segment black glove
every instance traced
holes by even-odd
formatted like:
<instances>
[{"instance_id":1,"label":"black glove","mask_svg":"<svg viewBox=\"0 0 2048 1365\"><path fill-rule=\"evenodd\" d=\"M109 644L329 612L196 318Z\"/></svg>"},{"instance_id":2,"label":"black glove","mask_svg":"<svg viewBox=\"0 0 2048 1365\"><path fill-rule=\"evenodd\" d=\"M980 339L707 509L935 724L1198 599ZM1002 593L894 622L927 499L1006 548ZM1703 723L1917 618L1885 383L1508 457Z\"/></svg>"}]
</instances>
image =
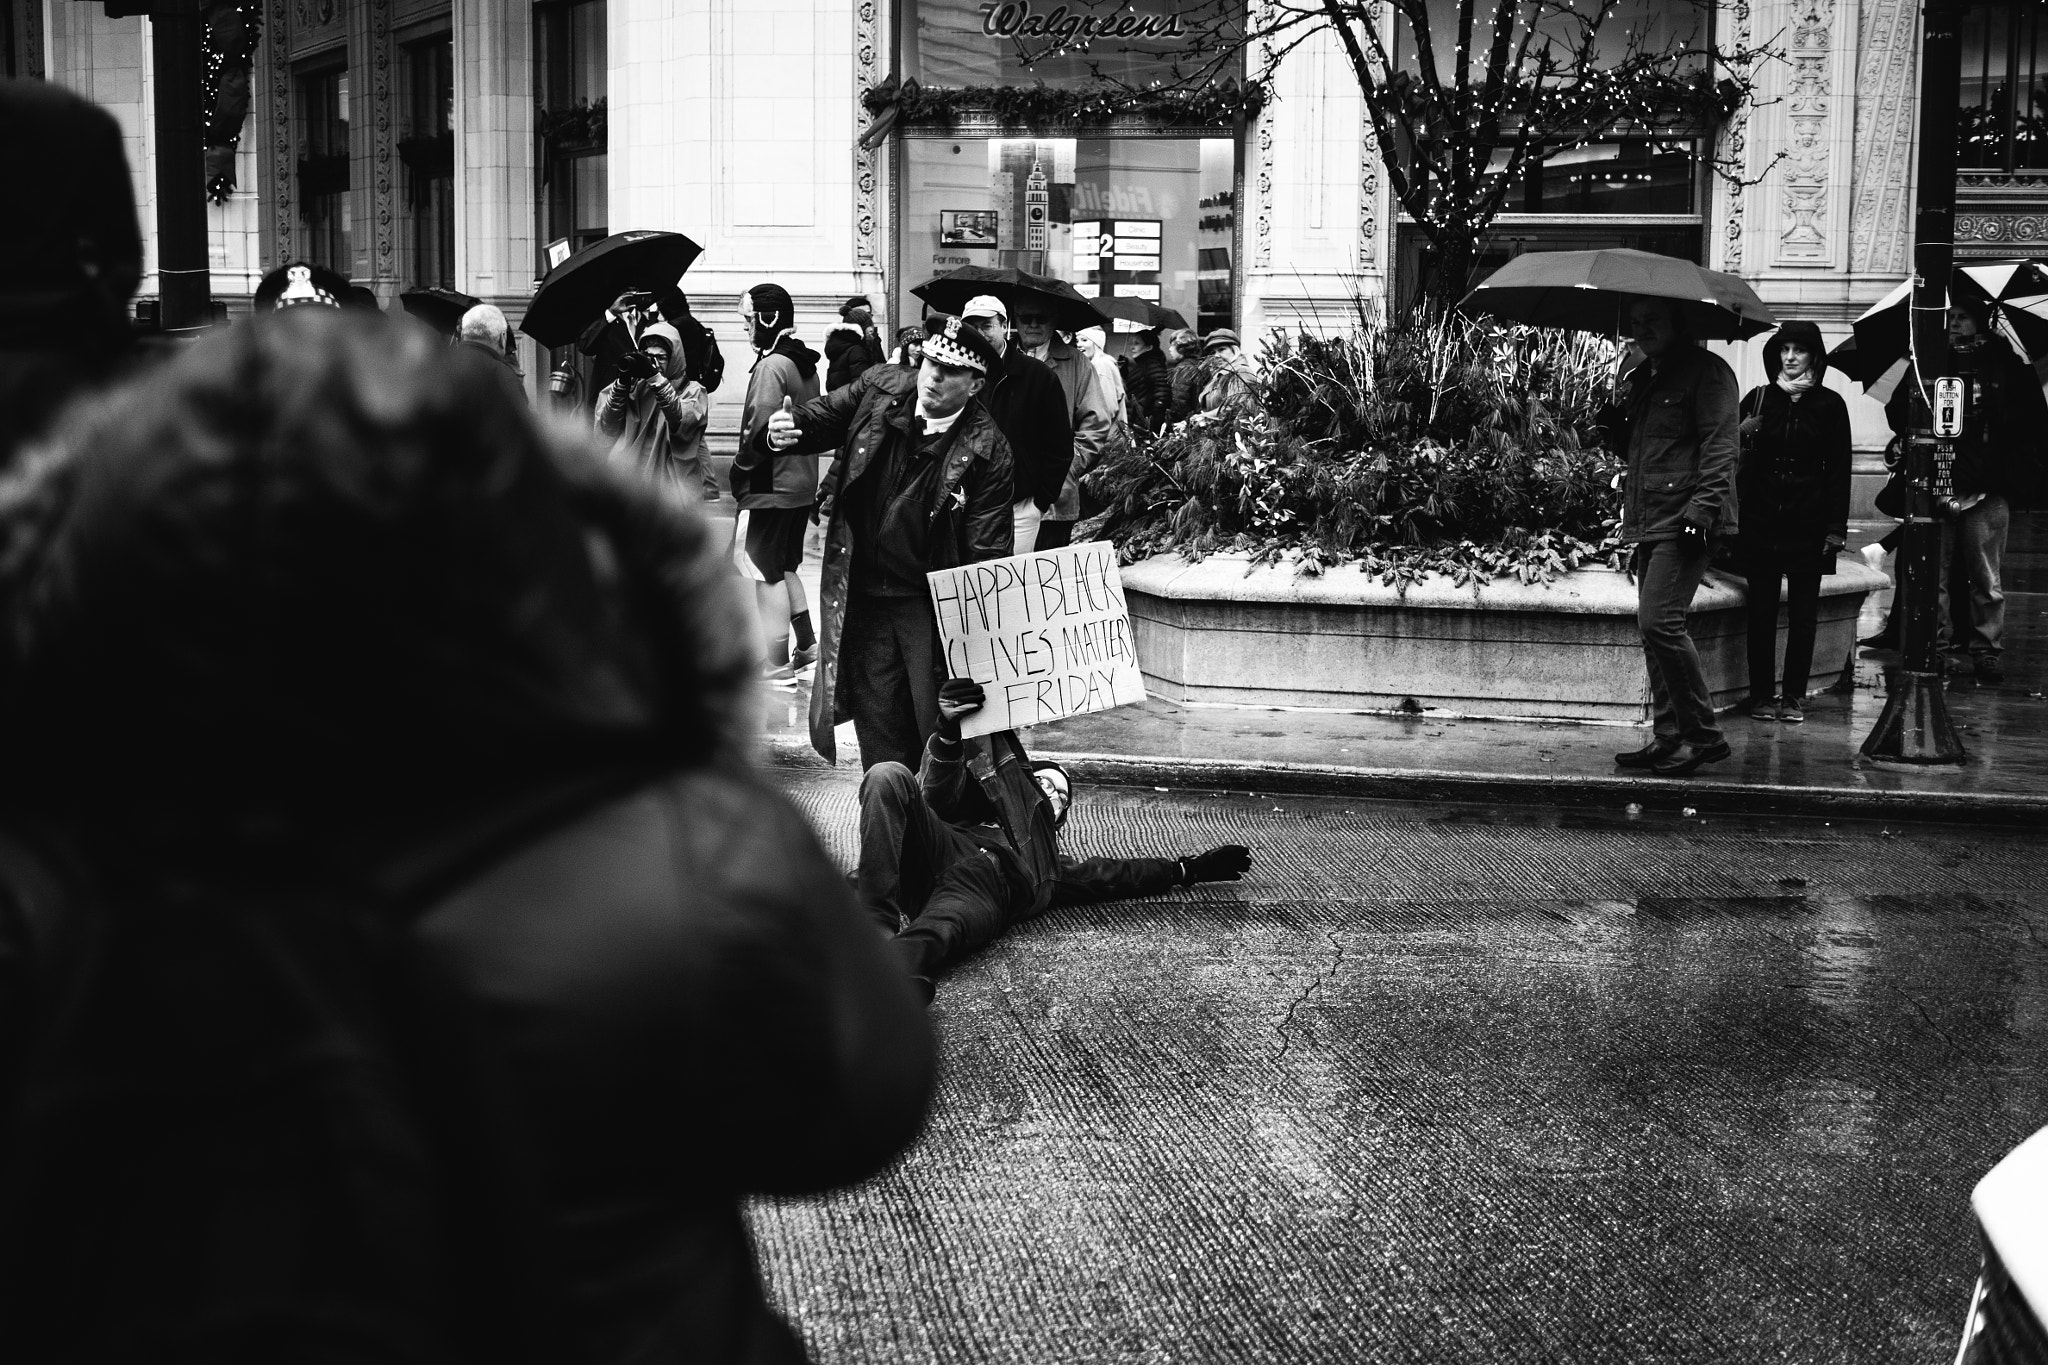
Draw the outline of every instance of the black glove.
<instances>
[{"instance_id":1,"label":"black glove","mask_svg":"<svg viewBox=\"0 0 2048 1365\"><path fill-rule=\"evenodd\" d=\"M655 360L643 352L634 351L619 357L615 366L619 373L630 380L639 381L653 377L657 371Z\"/></svg>"},{"instance_id":2,"label":"black glove","mask_svg":"<svg viewBox=\"0 0 2048 1365\"><path fill-rule=\"evenodd\" d=\"M938 696L938 735L949 743L958 742L960 735L960 722L982 708L985 698L982 686L971 679L949 678L942 683Z\"/></svg>"},{"instance_id":3,"label":"black glove","mask_svg":"<svg viewBox=\"0 0 2048 1365\"><path fill-rule=\"evenodd\" d=\"M1678 531L1681 543L1691 549L1702 549L1708 544L1707 528L1687 518L1679 524Z\"/></svg>"},{"instance_id":4,"label":"black glove","mask_svg":"<svg viewBox=\"0 0 2048 1365\"><path fill-rule=\"evenodd\" d=\"M1240 880L1251 864L1251 852L1247 847L1239 845L1223 845L1199 854L1178 859L1183 869L1182 885L1190 885L1200 882Z\"/></svg>"}]
</instances>

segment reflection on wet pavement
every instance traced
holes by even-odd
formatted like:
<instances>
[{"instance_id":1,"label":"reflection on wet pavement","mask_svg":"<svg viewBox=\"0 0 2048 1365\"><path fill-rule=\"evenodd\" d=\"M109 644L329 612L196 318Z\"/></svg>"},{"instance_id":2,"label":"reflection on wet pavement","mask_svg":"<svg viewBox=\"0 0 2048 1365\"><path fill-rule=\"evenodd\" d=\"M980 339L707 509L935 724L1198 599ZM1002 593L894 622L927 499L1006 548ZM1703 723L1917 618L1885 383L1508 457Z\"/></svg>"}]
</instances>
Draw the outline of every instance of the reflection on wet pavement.
<instances>
[{"instance_id":1,"label":"reflection on wet pavement","mask_svg":"<svg viewBox=\"0 0 2048 1365\"><path fill-rule=\"evenodd\" d=\"M823 1361L1936 1360L1952 1353L1976 1260L1966 1194L1990 1163L2048 1119L2048 851L2026 833L1772 820L1697 820L1098 790L1076 804L1071 839L1080 852L1183 852L1230 840L1254 844L1260 859L1248 881L1147 901L1055 910L943 980L934 1013L944 1044L944 1081L925 1137L897 1169L855 1192L757 1205L753 1225L774 1293ZM852 774L777 773L842 860L852 856Z\"/></svg>"}]
</instances>

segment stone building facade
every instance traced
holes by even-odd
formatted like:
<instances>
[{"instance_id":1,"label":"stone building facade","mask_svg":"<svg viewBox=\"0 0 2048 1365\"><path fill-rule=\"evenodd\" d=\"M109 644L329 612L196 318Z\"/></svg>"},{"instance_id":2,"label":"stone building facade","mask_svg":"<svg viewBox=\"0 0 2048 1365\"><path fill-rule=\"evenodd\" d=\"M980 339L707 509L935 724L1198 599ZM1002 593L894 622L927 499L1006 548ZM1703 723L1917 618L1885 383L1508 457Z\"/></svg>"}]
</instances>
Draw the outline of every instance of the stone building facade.
<instances>
[{"instance_id":1,"label":"stone building facade","mask_svg":"<svg viewBox=\"0 0 2048 1365\"><path fill-rule=\"evenodd\" d=\"M873 140L862 94L896 75L939 87L1052 87L1081 80L1082 66L1064 58L1023 69L996 30L1055 7L1043 0L262 0L252 108L237 157L238 189L210 212L214 294L242 307L264 269L290 257L322 258L388 301L414 284L443 283L497 303L516 319L552 257L612 230L670 227L706 247L684 284L732 357L745 357L731 303L743 287L773 278L797 298L802 334L817 345L846 295L870 294L885 327L917 321L910 286L956 263L1039 263L1096 290L1153 296L1202 328L1341 327L1362 300L1399 299L1417 248L1391 196L1351 73L1334 40L1308 42L1281 64L1272 99L1248 118L1211 109L1193 123L1080 115L1043 129L968 110L947 127L907 120ZM1777 38L1785 57L1762 70L1762 102L1696 140L1606 147L1495 223L1491 250L1625 243L1690 252L1747 278L1781 315L1815 318L1832 338L1909 270L1919 12L1915 0L1720 0L1712 20L1724 45ZM1986 256L2048 251L2048 144L2034 148L2032 110L2000 106L2004 89L2033 89L2034 32L1997 40L1998 26L2032 24L2026 0L1971 0L1980 33L1964 86L1981 134L1959 179L1961 250ZM148 20L111 18L80 0L6 0L8 66L70 85L112 109L126 131L147 238L153 206ZM1223 0L1132 0L1128 13L1160 19ZM742 384L727 381L714 430L730 427ZM1742 187L1708 169L1716 158L1743 169ZM1875 449L1879 430L1866 410L1859 444ZM549 359L530 350L524 368L538 381Z\"/></svg>"}]
</instances>

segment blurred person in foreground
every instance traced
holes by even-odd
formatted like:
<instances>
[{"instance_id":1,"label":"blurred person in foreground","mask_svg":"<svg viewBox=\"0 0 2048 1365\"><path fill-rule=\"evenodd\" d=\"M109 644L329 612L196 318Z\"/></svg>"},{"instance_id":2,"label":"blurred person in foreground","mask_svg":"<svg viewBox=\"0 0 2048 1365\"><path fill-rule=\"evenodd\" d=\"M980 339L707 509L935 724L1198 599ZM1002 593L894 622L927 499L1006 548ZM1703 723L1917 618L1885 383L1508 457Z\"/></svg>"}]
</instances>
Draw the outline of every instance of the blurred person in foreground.
<instances>
[{"instance_id":1,"label":"blurred person in foreground","mask_svg":"<svg viewBox=\"0 0 2048 1365\"><path fill-rule=\"evenodd\" d=\"M815 399L820 394L819 354L794 335L794 304L786 289L772 283L760 285L739 297L739 315L756 353L744 400L739 445L728 476L740 512L734 523L734 565L751 582L768 654L765 679L793 688L796 673L816 662L816 631L798 572L803 560L805 535L819 497L819 467L816 458L763 459L758 440L771 413Z\"/></svg>"},{"instance_id":2,"label":"blurred person in foreground","mask_svg":"<svg viewBox=\"0 0 2048 1365\"><path fill-rule=\"evenodd\" d=\"M670 323L658 322L647 326L640 335L638 351L620 358L620 376L598 396L596 424L599 434L612 439L610 458L617 466L633 469L682 498L716 503L720 492L705 451L704 435L711 403L703 385L689 376L680 333Z\"/></svg>"},{"instance_id":3,"label":"blurred person in foreground","mask_svg":"<svg viewBox=\"0 0 2048 1365\"><path fill-rule=\"evenodd\" d=\"M111 114L51 81L0 78L0 175L11 189L7 211L0 215L0 470L17 446L42 430L72 394L110 378L132 352L128 308L142 275L143 251L121 129Z\"/></svg>"},{"instance_id":4,"label":"blurred person in foreground","mask_svg":"<svg viewBox=\"0 0 2048 1365\"><path fill-rule=\"evenodd\" d=\"M1251 864L1250 849L1233 844L1174 858L1071 858L1058 845L1074 799L1071 777L1057 762L1031 760L1014 730L963 740L960 723L983 708L984 688L970 679L948 679L940 688L938 726L923 750L917 772L895 761L868 768L861 784L859 890L867 910L892 943L923 997L929 1000L941 968L990 942L1014 924L1036 917L1052 906L1151 895L1202 882L1240 879Z\"/></svg>"},{"instance_id":5,"label":"blurred person in foreground","mask_svg":"<svg viewBox=\"0 0 2048 1365\"><path fill-rule=\"evenodd\" d=\"M894 366L873 367L852 385L772 415L758 438L760 455L786 458L837 450L821 506L827 525L821 587L823 630L809 726L815 750L836 762L835 725L852 720L864 765L914 762L938 722L938 687L944 676L937 628L925 576L929 571L1009 556L1013 540L1011 448L978 397L1001 362L992 345L964 320L935 314L928 318L921 368L914 376Z\"/></svg>"},{"instance_id":6,"label":"blurred person in foreground","mask_svg":"<svg viewBox=\"0 0 2048 1365\"><path fill-rule=\"evenodd\" d=\"M1742 523L1737 548L1747 587L1749 694L1744 708L1758 721L1800 723L1816 640L1821 579L1836 572L1836 558L1846 545L1851 489L1852 456L1850 418L1843 398L1825 385L1826 350L1818 325L1807 320L1784 323L1766 345L1763 359L1768 382L1743 397L1741 408L1741 455L1735 482ZM1788 626L1781 684L1776 652L1781 581L1784 585Z\"/></svg>"},{"instance_id":7,"label":"blurred person in foreground","mask_svg":"<svg viewBox=\"0 0 2048 1365\"><path fill-rule=\"evenodd\" d=\"M73 833L96 890L93 921L32 962L35 1045L0 1144L0 1333L21 1360L802 1362L804 1350L765 1302L739 1203L749 1193L812 1193L874 1174L916 1135L932 1080L932 1042L917 998L797 811L750 770L756 658L742 600L708 522L507 401L490 359L346 313L313 307L210 339L32 452L0 494L0 724L6 792Z\"/></svg>"},{"instance_id":8,"label":"blurred person in foreground","mask_svg":"<svg viewBox=\"0 0 2048 1365\"><path fill-rule=\"evenodd\" d=\"M1713 540L1738 531L1734 488L1739 452L1739 388L1728 363L1696 344L1669 299L1637 298L1627 308L1631 339L1645 358L1622 377L1617 397L1618 443L1626 462L1620 537L1632 547L1631 572L1639 591L1639 623L1653 704L1653 739L1647 746L1615 755L1617 765L1675 777L1729 757L1730 750L1716 722L1712 696L1687 624L1690 606L1708 567Z\"/></svg>"}]
</instances>

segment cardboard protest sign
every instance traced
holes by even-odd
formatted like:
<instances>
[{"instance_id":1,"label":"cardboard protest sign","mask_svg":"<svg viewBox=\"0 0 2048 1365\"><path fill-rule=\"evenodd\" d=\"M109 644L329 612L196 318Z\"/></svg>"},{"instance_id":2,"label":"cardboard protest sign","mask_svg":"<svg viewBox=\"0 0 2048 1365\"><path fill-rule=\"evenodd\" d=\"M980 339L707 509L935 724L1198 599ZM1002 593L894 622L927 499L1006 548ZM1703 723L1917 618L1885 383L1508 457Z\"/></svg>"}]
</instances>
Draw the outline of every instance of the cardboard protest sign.
<instances>
[{"instance_id":1,"label":"cardboard protest sign","mask_svg":"<svg viewBox=\"0 0 2048 1365\"><path fill-rule=\"evenodd\" d=\"M963 736L975 736L1057 720L1143 700L1145 696L1114 547L1107 542L1091 542L928 573L928 581L942 641L947 675L980 681L986 696L985 707L962 723Z\"/></svg>"}]
</instances>

